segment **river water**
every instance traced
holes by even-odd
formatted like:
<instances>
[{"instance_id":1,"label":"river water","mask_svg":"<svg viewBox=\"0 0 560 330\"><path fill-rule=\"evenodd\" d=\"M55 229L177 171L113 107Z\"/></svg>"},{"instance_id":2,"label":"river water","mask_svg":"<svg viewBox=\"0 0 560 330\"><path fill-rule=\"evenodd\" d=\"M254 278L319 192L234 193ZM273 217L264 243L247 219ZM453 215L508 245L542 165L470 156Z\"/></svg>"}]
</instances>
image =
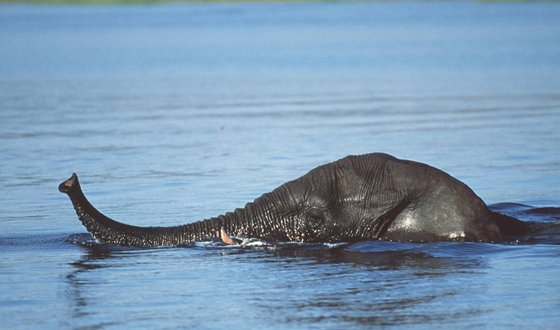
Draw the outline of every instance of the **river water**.
<instances>
[{"instance_id":1,"label":"river water","mask_svg":"<svg viewBox=\"0 0 560 330\"><path fill-rule=\"evenodd\" d=\"M394 327L419 328L556 328L560 323L560 244L557 236L516 244L366 242L339 249L317 246L268 250L210 247L150 249L128 249L94 243L76 218L68 198L57 191L57 184L77 171L87 196L101 211L118 220L132 224L166 226L191 222L230 211L319 165L352 154L382 152L435 165L464 181L489 204L508 202L495 207L529 221L560 222L557 209L534 210L530 207L560 207L560 5L554 4L404 3L306 4L245 4L130 6L50 6L0 5L0 323L3 329L239 328L260 329L324 329Z\"/></svg>"}]
</instances>

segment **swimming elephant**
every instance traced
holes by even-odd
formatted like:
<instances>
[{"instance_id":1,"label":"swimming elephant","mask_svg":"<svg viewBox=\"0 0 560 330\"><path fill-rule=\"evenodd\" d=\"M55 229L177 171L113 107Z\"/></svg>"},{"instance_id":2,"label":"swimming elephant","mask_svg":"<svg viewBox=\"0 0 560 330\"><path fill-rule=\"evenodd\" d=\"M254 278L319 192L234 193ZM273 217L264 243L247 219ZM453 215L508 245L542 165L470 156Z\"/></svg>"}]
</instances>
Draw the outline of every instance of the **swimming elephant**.
<instances>
[{"instance_id":1,"label":"swimming elephant","mask_svg":"<svg viewBox=\"0 0 560 330\"><path fill-rule=\"evenodd\" d=\"M233 243L232 237L256 238L269 242L353 242L376 239L419 242L428 241L500 241L510 236L526 234L529 225L516 219L490 211L485 204L468 186L444 172L428 165L407 160L401 160L386 154L374 153L357 156L350 156L316 168L299 178L284 184L240 208L220 216L197 222L173 227L138 227L114 221L101 213L89 203L82 191L76 174L59 185L59 190L69 195L80 221L94 237L103 242L129 246L151 247L183 245L217 236L227 243Z\"/></svg>"}]
</instances>

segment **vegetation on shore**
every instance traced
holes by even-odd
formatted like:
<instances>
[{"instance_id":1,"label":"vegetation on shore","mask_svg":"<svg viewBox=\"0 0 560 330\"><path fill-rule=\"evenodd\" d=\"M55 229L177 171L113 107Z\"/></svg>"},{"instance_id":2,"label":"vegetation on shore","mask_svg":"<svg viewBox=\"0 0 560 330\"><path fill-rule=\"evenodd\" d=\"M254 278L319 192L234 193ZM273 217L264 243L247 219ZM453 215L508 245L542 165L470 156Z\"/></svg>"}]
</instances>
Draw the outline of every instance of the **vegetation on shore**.
<instances>
[{"instance_id":1,"label":"vegetation on shore","mask_svg":"<svg viewBox=\"0 0 560 330\"><path fill-rule=\"evenodd\" d=\"M333 2L337 3L348 2L384 2L384 0L304 0L0 0L0 3L43 4L74 4L78 5L83 4L123 4L148 4L181 3L280 3L315 2ZM504 3L527 2L560 2L560 0L542 0L538 1L524 0L479 0L474 2L489 3ZM421 0L407 0L410 1L424 2Z\"/></svg>"},{"instance_id":2,"label":"vegetation on shore","mask_svg":"<svg viewBox=\"0 0 560 330\"><path fill-rule=\"evenodd\" d=\"M166 4L181 3L285 3L294 2L292 3L301 2L345 2L340 0L267 0L0 0L0 3L45 4L74 4L78 5L83 4L153 4Z\"/></svg>"}]
</instances>

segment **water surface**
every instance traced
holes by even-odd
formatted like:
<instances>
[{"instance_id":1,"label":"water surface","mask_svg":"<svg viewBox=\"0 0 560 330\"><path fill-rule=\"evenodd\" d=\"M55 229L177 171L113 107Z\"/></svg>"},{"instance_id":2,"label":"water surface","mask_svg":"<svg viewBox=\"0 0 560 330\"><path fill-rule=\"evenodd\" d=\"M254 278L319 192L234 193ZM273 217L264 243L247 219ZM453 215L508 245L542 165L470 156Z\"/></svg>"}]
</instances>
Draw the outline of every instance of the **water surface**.
<instances>
[{"instance_id":1,"label":"water surface","mask_svg":"<svg viewBox=\"0 0 560 330\"><path fill-rule=\"evenodd\" d=\"M0 321L4 328L274 328L311 328L324 329L388 327L551 328L560 324L560 251L557 236L516 244L448 243L413 244L370 241L338 249L314 247L268 251L234 248L125 249L91 243L66 197L57 191L58 183L76 171L91 202L112 218L136 225L177 225L228 212L321 164L349 155L378 151L435 165L465 182L488 203L512 202L535 206L560 206L560 183L560 6L553 4L463 4L434 3L186 5L91 7L1 5L0 15ZM558 213L532 213L517 205L501 205L501 210L531 221L558 222Z\"/></svg>"}]
</instances>

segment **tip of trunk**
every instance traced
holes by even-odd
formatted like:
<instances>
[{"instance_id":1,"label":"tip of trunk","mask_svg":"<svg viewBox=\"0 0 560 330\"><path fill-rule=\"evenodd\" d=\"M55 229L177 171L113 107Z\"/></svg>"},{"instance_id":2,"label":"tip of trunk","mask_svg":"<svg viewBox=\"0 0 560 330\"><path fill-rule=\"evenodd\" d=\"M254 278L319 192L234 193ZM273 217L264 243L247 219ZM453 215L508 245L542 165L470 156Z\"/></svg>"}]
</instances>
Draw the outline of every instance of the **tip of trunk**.
<instances>
[{"instance_id":1,"label":"tip of trunk","mask_svg":"<svg viewBox=\"0 0 560 330\"><path fill-rule=\"evenodd\" d=\"M79 187L79 182L76 173L73 173L71 177L68 179L62 182L58 187L59 191L63 193L69 194L77 187Z\"/></svg>"}]
</instances>

